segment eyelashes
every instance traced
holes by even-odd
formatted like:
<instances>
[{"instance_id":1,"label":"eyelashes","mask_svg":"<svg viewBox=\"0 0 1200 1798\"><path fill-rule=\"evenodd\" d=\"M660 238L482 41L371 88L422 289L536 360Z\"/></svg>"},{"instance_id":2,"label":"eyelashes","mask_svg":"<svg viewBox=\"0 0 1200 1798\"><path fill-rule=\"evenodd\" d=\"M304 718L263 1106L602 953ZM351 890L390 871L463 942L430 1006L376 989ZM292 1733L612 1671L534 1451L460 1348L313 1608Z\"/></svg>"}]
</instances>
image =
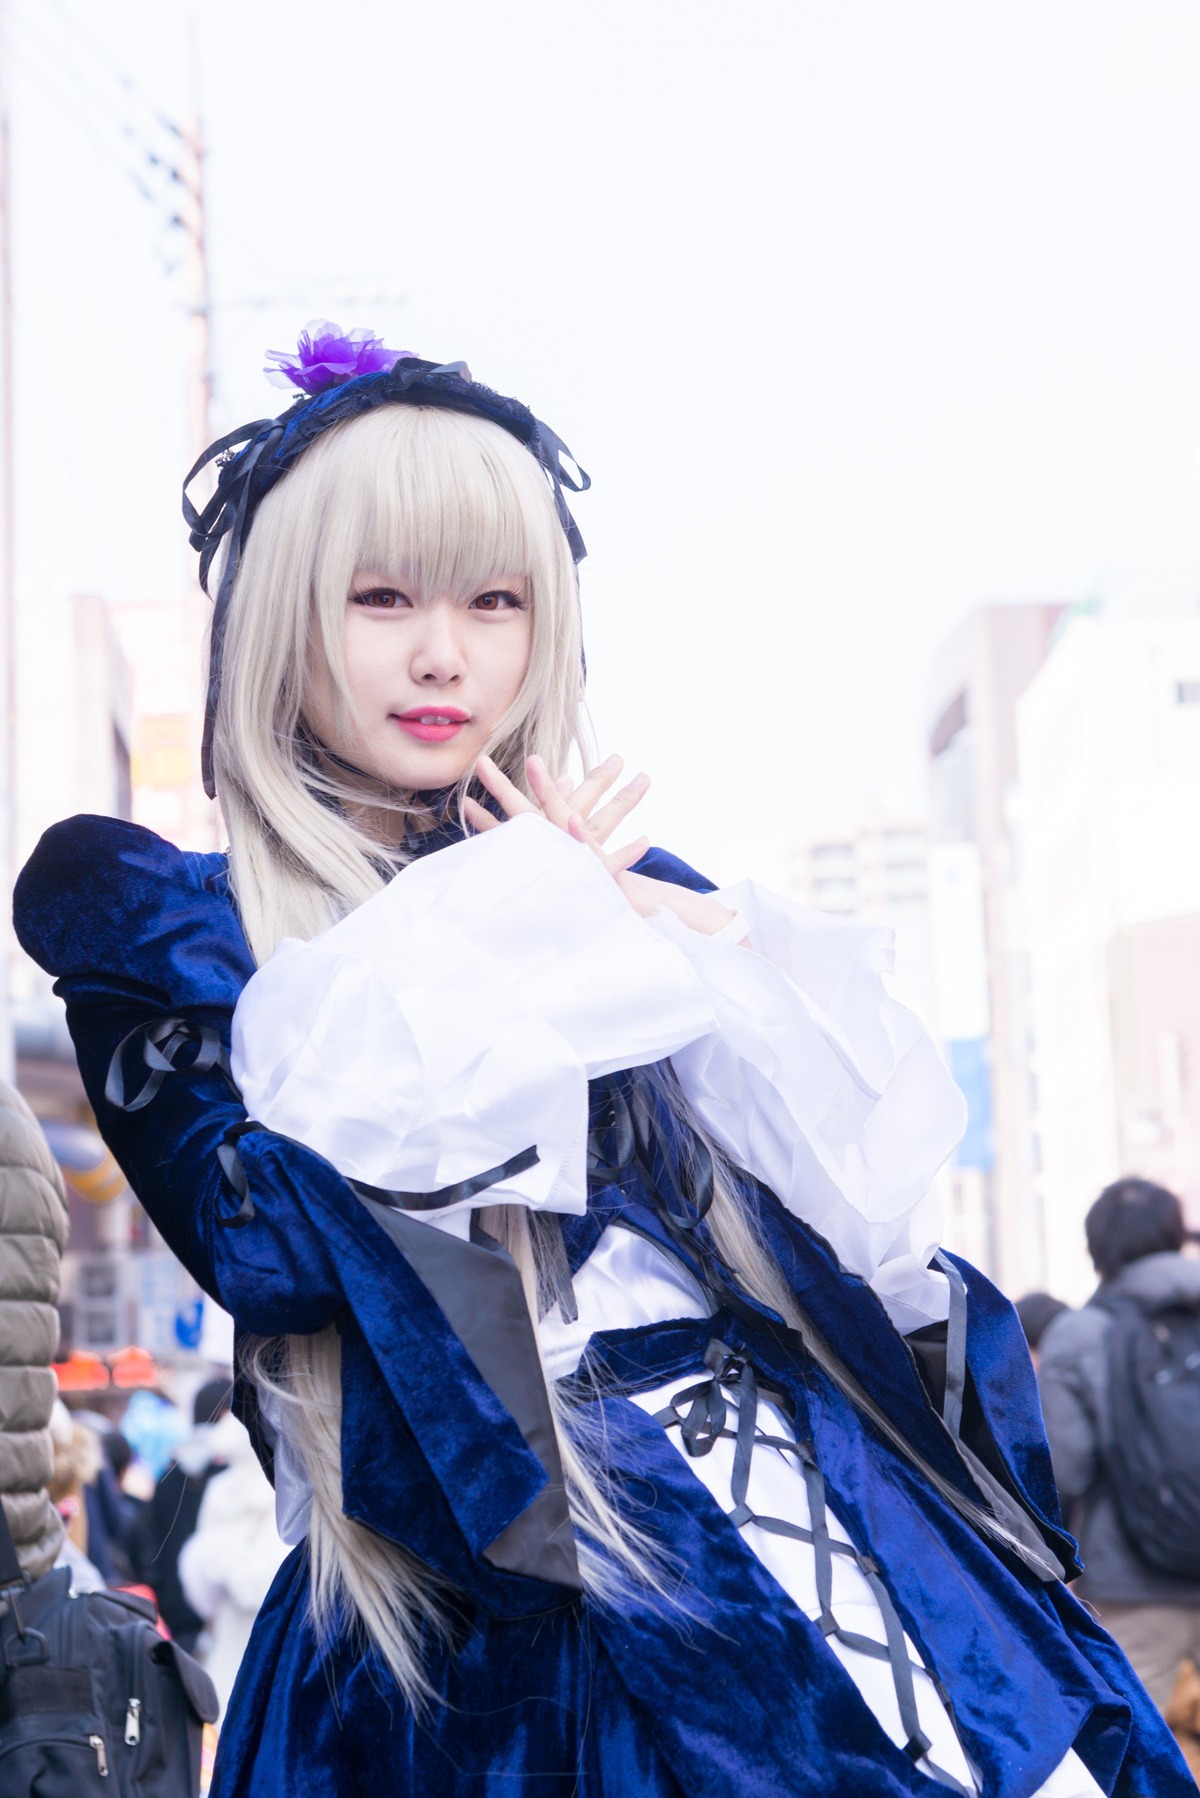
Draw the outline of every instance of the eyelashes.
<instances>
[{"instance_id":1,"label":"eyelashes","mask_svg":"<svg viewBox=\"0 0 1200 1798\"><path fill-rule=\"evenodd\" d=\"M373 610L388 610L411 609L413 601L399 589L379 587L349 594L349 602ZM509 610L526 611L530 602L509 589L489 589L478 594L468 603L469 608L493 614Z\"/></svg>"},{"instance_id":2,"label":"eyelashes","mask_svg":"<svg viewBox=\"0 0 1200 1798\"><path fill-rule=\"evenodd\" d=\"M387 610L399 609L403 605L411 604L407 596L395 589L383 588L375 588L359 593L352 593L349 597L351 603L362 605L368 609Z\"/></svg>"},{"instance_id":3,"label":"eyelashes","mask_svg":"<svg viewBox=\"0 0 1200 1798\"><path fill-rule=\"evenodd\" d=\"M527 609L527 602L517 594L508 590L494 589L478 595L470 602L471 607L490 612L510 609L522 611ZM503 602L495 606L483 604L487 601Z\"/></svg>"}]
</instances>

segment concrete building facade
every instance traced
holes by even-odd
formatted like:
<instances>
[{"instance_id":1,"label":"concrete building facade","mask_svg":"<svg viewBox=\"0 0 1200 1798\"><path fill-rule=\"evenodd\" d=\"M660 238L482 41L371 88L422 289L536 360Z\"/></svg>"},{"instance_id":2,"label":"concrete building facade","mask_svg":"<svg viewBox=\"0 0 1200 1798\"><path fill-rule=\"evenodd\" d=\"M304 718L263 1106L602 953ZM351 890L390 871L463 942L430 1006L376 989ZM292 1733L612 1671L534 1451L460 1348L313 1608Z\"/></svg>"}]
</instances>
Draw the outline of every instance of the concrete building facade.
<instances>
[{"instance_id":1,"label":"concrete building facade","mask_svg":"<svg viewBox=\"0 0 1200 1798\"><path fill-rule=\"evenodd\" d=\"M1038 1155L1036 1182L1051 1280L1064 1297L1078 1301L1095 1281L1083 1245L1083 1216L1100 1189L1120 1174L1141 1174L1178 1190L1200 1225L1200 829L1200 616L1136 619L1073 615L1016 707L1020 776L1019 834L1033 1040L1033 1126Z\"/></svg>"},{"instance_id":2,"label":"concrete building facade","mask_svg":"<svg viewBox=\"0 0 1200 1798\"><path fill-rule=\"evenodd\" d=\"M890 926L896 935L895 991L928 1024L933 1006L928 884L928 829L925 822L893 814L876 797L858 792L829 790L804 793L797 799L789 860L789 892L798 902L847 919Z\"/></svg>"},{"instance_id":3,"label":"concrete building facade","mask_svg":"<svg viewBox=\"0 0 1200 1798\"><path fill-rule=\"evenodd\" d=\"M1028 979L1014 841L1018 765L1015 708L1019 697L1045 659L1065 608L1061 603L980 606L945 644L935 663L928 748L931 790L930 882L936 1024L950 1064L967 1097L971 1122L953 1167L950 1211L955 1241L1006 1290L1015 1293L1044 1284L1046 1264L1037 1193L1029 1066Z\"/></svg>"}]
</instances>

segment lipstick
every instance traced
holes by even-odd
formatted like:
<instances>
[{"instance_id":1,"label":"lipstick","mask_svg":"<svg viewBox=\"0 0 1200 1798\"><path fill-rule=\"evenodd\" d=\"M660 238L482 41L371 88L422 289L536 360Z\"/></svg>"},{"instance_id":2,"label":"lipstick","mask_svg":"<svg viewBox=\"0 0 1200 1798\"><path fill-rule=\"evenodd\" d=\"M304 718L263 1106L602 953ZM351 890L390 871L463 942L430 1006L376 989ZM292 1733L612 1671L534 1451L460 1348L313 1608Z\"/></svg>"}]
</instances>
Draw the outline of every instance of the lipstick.
<instances>
[{"instance_id":1,"label":"lipstick","mask_svg":"<svg viewBox=\"0 0 1200 1798\"><path fill-rule=\"evenodd\" d=\"M421 741L432 743L440 743L452 740L469 720L471 715L454 706L425 706L411 709L402 714L396 715L396 721L408 734Z\"/></svg>"}]
</instances>

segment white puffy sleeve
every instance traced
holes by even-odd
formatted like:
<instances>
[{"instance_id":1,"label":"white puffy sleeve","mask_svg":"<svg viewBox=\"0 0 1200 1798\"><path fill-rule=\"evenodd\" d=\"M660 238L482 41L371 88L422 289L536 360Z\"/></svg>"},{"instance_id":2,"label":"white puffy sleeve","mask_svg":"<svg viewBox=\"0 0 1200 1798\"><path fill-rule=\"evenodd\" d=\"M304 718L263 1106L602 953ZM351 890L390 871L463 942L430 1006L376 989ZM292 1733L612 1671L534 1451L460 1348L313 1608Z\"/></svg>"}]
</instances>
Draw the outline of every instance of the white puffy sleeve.
<instances>
[{"instance_id":1,"label":"white puffy sleeve","mask_svg":"<svg viewBox=\"0 0 1200 1798\"><path fill-rule=\"evenodd\" d=\"M310 942L286 941L249 981L234 1012L232 1068L251 1117L319 1152L348 1177L370 1186L425 1199L488 1174L488 1186L419 1215L464 1234L474 1205L512 1203L579 1214L586 1209L587 1084L589 1077L662 1059L714 1027L713 1012L701 981L678 945L644 925L594 854L537 816L528 815L416 861L342 921Z\"/></svg>"},{"instance_id":2,"label":"white puffy sleeve","mask_svg":"<svg viewBox=\"0 0 1200 1798\"><path fill-rule=\"evenodd\" d=\"M656 914L654 927L687 955L715 1012L717 1028L675 1051L672 1064L699 1119L728 1154L829 1241L843 1266L869 1282L903 1332L948 1316L946 1277L927 1265L941 1238L941 1208L930 1184L966 1126L964 1102L934 1044L915 1016L889 994L883 978L892 968L891 931L851 923L799 906L746 882L715 895L738 915L735 925L711 938L686 930L670 912Z\"/></svg>"}]
</instances>

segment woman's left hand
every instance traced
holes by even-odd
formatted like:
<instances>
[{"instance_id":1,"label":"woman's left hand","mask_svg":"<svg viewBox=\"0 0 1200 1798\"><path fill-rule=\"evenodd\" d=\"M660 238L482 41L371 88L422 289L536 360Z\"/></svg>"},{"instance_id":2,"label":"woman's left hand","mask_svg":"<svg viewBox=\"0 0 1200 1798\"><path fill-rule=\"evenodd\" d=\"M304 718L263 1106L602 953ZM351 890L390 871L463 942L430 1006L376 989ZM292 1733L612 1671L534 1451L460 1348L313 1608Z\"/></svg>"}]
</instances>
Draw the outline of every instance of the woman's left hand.
<instances>
[{"instance_id":1,"label":"woman's left hand","mask_svg":"<svg viewBox=\"0 0 1200 1798\"><path fill-rule=\"evenodd\" d=\"M637 913L647 917L664 908L673 911L688 927L711 936L731 922L735 914L710 896L630 871L650 846L644 836L614 852L604 849L608 836L649 790L649 778L641 773L597 812L596 805L621 772L622 760L614 755L589 772L576 788L567 780L555 783L539 757L530 757L525 768L534 799L523 794L489 757L483 756L476 765L476 776L510 818L528 812L539 813L599 856ZM495 828L500 822L473 799L466 799L467 820L476 831Z\"/></svg>"}]
</instances>

